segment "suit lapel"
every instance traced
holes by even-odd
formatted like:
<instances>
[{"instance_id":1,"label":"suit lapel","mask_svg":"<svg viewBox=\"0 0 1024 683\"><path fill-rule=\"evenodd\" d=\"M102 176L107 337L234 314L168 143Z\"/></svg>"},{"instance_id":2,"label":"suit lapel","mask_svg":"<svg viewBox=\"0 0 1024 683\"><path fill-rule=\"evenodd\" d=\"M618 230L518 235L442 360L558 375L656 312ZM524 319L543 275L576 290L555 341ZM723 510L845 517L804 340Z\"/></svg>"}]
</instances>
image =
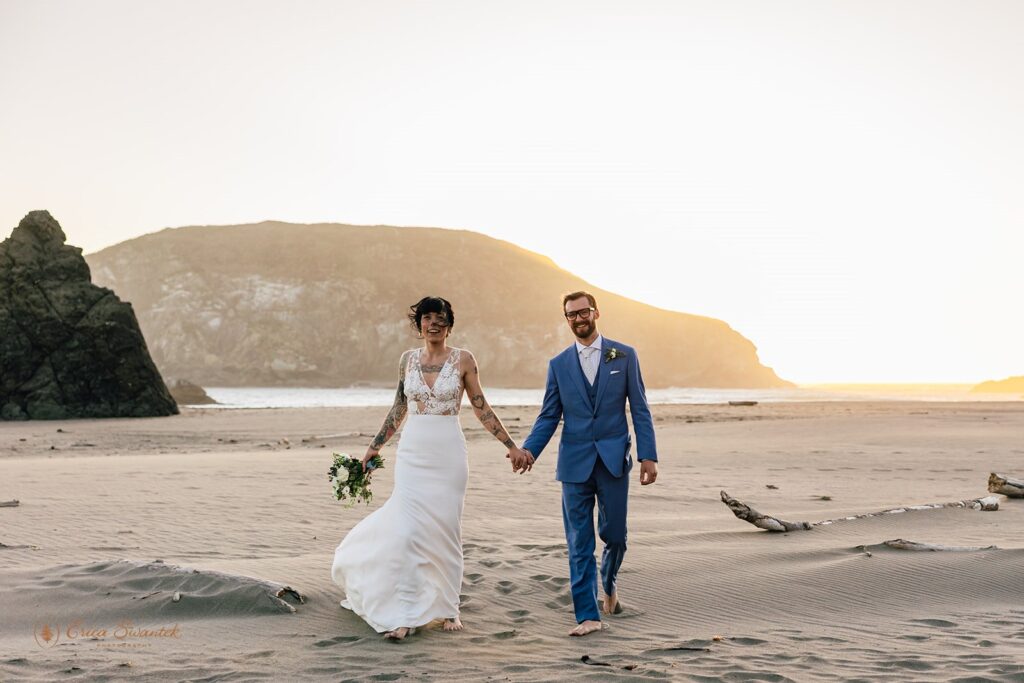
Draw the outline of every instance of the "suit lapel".
<instances>
[{"instance_id":1,"label":"suit lapel","mask_svg":"<svg viewBox=\"0 0 1024 683\"><path fill-rule=\"evenodd\" d=\"M607 386L609 384L609 380L612 363L604 361L604 356L607 351L614 347L614 342L606 337L604 337L601 351L598 361L598 374L599 380L596 398L596 404L593 408L595 412L600 405Z\"/></svg>"},{"instance_id":2,"label":"suit lapel","mask_svg":"<svg viewBox=\"0 0 1024 683\"><path fill-rule=\"evenodd\" d=\"M586 381L575 346L575 344L565 351L565 366L574 384L578 389L585 404L593 411L594 406L591 402L590 396L586 386Z\"/></svg>"}]
</instances>

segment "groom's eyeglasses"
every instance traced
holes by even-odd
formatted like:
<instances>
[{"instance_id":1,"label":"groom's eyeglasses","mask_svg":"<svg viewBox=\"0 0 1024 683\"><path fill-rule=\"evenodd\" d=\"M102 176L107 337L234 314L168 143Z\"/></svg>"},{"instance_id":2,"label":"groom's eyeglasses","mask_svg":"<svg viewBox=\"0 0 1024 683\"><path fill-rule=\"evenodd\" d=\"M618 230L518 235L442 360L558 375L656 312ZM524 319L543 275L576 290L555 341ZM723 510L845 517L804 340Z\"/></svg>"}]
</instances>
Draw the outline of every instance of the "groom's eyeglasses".
<instances>
[{"instance_id":1,"label":"groom's eyeglasses","mask_svg":"<svg viewBox=\"0 0 1024 683\"><path fill-rule=\"evenodd\" d=\"M585 320L590 318L592 311L597 310L593 307L588 307L580 310L567 312L565 313L565 317L569 320L574 320L578 317Z\"/></svg>"}]
</instances>

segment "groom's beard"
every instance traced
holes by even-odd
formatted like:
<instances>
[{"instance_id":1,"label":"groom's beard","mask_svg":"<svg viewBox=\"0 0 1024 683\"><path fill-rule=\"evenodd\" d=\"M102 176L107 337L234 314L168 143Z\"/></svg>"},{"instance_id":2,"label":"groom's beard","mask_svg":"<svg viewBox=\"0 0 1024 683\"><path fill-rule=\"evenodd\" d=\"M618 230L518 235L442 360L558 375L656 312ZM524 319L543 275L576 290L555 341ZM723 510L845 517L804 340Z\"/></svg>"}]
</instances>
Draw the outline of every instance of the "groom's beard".
<instances>
[{"instance_id":1,"label":"groom's beard","mask_svg":"<svg viewBox=\"0 0 1024 683\"><path fill-rule=\"evenodd\" d=\"M581 339L585 339L593 333L594 329L594 325L593 321L588 321L580 327L579 323L573 326L573 331L576 336Z\"/></svg>"}]
</instances>

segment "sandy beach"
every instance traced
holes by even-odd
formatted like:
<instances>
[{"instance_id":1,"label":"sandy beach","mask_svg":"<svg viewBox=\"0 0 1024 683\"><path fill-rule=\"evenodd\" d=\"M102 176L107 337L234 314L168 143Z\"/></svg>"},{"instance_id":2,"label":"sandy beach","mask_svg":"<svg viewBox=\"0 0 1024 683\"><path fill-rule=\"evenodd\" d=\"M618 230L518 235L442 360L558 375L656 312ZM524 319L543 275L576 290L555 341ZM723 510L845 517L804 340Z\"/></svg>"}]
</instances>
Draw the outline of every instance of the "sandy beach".
<instances>
[{"instance_id":1,"label":"sandy beach","mask_svg":"<svg viewBox=\"0 0 1024 683\"><path fill-rule=\"evenodd\" d=\"M347 509L332 499L325 473L333 450L361 455L386 411L379 408L230 410L186 409L170 418L0 423L0 502L18 499L20 505L0 508L0 680L406 680L922 680L1023 681L1024 666L1024 501L1001 498L998 512L952 509L910 511L781 534L767 533L737 519L719 499L722 489L762 511L793 521L818 521L915 504L942 503L985 496L990 471L1024 477L1024 403L853 402L654 407L661 473L654 487L631 486L628 550L619 583L625 613L607 618L605 631L579 640L565 636L573 624L553 441L529 475L511 474L501 446L465 411L461 419L470 447L470 479L464 518L463 633L450 634L431 627L402 643L386 642L338 602L342 595L329 576L333 551L350 527L386 499L392 487L392 467L376 475L374 504ZM901 539L953 546L998 546L994 549L959 552L915 552L888 548L883 541ZM496 409L521 443L537 409L506 407Z\"/></svg>"}]
</instances>

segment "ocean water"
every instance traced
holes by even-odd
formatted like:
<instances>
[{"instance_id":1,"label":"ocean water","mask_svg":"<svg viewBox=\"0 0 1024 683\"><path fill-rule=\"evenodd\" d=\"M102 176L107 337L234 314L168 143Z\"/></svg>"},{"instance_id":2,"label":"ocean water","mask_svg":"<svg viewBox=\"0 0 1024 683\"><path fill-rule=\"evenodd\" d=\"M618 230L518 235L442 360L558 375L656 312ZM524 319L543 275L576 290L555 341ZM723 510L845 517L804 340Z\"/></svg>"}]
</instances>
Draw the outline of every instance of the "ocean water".
<instances>
[{"instance_id":1,"label":"ocean water","mask_svg":"<svg viewBox=\"0 0 1024 683\"><path fill-rule=\"evenodd\" d=\"M815 387L788 389L722 389L688 388L648 389L647 396L651 404L726 404L731 401L784 402L892 400L945 401L994 401L1021 400L1017 394L970 394L965 384L961 387L945 387L935 390L926 390L919 386L900 389L895 386L857 389L834 389ZM206 391L219 404L195 407L213 409L327 407L391 406L394 398L395 389L373 388L321 388L207 387ZM540 406L544 389L515 389L487 388L485 392L490 403L495 406L510 405Z\"/></svg>"}]
</instances>

